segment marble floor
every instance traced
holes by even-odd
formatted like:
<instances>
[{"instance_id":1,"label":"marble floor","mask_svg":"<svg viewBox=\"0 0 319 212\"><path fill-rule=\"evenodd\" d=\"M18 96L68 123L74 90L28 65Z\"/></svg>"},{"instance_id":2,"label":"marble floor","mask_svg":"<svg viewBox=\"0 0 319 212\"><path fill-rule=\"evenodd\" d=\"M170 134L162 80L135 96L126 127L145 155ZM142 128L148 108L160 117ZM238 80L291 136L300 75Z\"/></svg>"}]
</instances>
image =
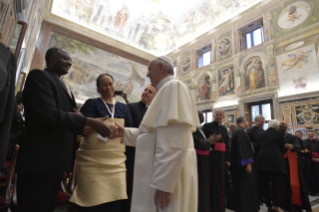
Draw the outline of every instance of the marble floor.
<instances>
[{"instance_id":1,"label":"marble floor","mask_svg":"<svg viewBox=\"0 0 319 212\"><path fill-rule=\"evenodd\" d=\"M312 206L313 211L314 210L313 212L315 212L314 208L315 209L318 208L319 210L319 197L318 195L316 196L309 196L309 199ZM266 206L264 205L262 205L259 211L260 212L266 212L268 211ZM232 210L226 209L226 212L233 212Z\"/></svg>"},{"instance_id":2,"label":"marble floor","mask_svg":"<svg viewBox=\"0 0 319 212\"><path fill-rule=\"evenodd\" d=\"M313 209L313 212L319 211L319 195L317 196L309 196L310 201ZM66 205L64 206L58 206L55 210L54 212L68 212L70 206ZM260 212L266 212L268 211L266 206L264 205L262 205L259 211ZM226 209L226 212L233 212L232 210Z\"/></svg>"}]
</instances>

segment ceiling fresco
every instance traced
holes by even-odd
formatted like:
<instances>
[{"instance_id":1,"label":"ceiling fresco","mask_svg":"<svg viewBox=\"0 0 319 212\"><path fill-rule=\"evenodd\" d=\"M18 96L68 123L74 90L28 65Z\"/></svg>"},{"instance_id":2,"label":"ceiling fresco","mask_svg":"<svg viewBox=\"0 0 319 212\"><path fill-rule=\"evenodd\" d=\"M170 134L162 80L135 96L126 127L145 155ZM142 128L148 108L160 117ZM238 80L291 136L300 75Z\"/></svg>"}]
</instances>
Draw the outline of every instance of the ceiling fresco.
<instances>
[{"instance_id":1,"label":"ceiling fresco","mask_svg":"<svg viewBox=\"0 0 319 212\"><path fill-rule=\"evenodd\" d=\"M228 20L254 5L263 0L54 0L51 13L120 41L154 55L161 55L166 54L193 40L222 23Z\"/></svg>"}]
</instances>

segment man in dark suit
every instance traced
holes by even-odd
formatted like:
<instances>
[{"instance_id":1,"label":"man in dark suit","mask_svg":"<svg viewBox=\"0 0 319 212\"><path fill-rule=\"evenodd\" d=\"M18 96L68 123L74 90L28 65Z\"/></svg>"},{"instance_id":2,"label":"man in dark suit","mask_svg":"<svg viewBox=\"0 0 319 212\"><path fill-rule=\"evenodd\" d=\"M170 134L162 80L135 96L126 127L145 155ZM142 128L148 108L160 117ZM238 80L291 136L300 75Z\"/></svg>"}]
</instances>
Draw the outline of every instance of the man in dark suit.
<instances>
[{"instance_id":1,"label":"man in dark suit","mask_svg":"<svg viewBox=\"0 0 319 212\"><path fill-rule=\"evenodd\" d=\"M15 97L14 98L15 92L16 64L16 60L15 56L11 53L10 49L0 42L0 169L4 168L7 153L8 143L10 135L10 131L13 113L14 113ZM0 172L1 174L1 169Z\"/></svg>"},{"instance_id":2,"label":"man in dark suit","mask_svg":"<svg viewBox=\"0 0 319 212\"><path fill-rule=\"evenodd\" d=\"M151 86L146 87L141 97L141 101L134 103L129 103L128 106L130 110L132 118L134 128L139 128L140 124L141 123L146 112L148 107L153 99L156 93L156 88L150 85ZM121 211L124 212L130 212L132 196L133 184L134 169L135 155L135 147L127 146L126 147L126 152L125 152L127 159L125 163L126 163L127 173L126 171L127 178L126 176L127 184L127 191L128 199L123 201L123 203L121 206Z\"/></svg>"},{"instance_id":3,"label":"man in dark suit","mask_svg":"<svg viewBox=\"0 0 319 212\"><path fill-rule=\"evenodd\" d=\"M82 133L86 127L90 127L98 133L105 137L111 135L111 130L104 124L102 119L97 119L87 118L81 115L76 109L76 103L73 95L67 88L61 80L61 76L67 74L71 67L72 63L69 53L63 49L55 48L51 48L46 53L45 58L48 68L43 71L39 70L34 70L30 72L26 81L23 95L23 99L25 111L25 133L22 139L16 166L17 178L17 194L19 211L24 212L50 212L54 210L59 190L59 186L62 180L63 173L72 169L75 152L76 135Z\"/></svg>"}]
</instances>

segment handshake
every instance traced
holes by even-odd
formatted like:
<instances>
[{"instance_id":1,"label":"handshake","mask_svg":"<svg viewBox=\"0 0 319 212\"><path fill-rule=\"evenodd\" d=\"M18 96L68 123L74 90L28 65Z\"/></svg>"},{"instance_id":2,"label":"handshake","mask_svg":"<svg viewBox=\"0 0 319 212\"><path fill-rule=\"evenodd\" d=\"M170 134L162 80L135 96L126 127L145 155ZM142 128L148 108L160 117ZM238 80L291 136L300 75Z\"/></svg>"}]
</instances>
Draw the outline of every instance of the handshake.
<instances>
[{"instance_id":1,"label":"handshake","mask_svg":"<svg viewBox=\"0 0 319 212\"><path fill-rule=\"evenodd\" d=\"M87 118L87 121L86 126L83 132L83 135L91 135L95 133L95 132L99 134L103 137L106 137L110 139L119 138L123 138L124 136L124 127L123 127L116 123L108 123L104 121L108 119L108 117L103 117L105 118Z\"/></svg>"}]
</instances>

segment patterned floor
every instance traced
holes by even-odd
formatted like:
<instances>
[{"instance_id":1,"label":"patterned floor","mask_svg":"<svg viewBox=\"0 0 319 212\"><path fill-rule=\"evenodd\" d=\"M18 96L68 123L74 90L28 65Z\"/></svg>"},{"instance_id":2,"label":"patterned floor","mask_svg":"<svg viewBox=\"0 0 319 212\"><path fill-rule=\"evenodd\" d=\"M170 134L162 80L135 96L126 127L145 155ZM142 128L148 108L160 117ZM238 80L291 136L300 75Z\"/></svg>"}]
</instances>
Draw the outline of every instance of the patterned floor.
<instances>
[{"instance_id":1,"label":"patterned floor","mask_svg":"<svg viewBox=\"0 0 319 212\"><path fill-rule=\"evenodd\" d=\"M318 208L319 208L319 196L309 196L310 201L313 209ZM56 208L54 212L69 212L69 208L74 206L70 205L67 205L65 206L60 206ZM268 211L266 206L264 204L259 211L262 212L266 212ZM226 212L233 212L232 210L226 209Z\"/></svg>"},{"instance_id":2,"label":"patterned floor","mask_svg":"<svg viewBox=\"0 0 319 212\"><path fill-rule=\"evenodd\" d=\"M312 209L319 208L319 196L309 196L309 199L312 206ZM268 212L267 207L264 205L262 205L259 211L260 212ZM233 212L232 210L226 209L226 212Z\"/></svg>"}]
</instances>

